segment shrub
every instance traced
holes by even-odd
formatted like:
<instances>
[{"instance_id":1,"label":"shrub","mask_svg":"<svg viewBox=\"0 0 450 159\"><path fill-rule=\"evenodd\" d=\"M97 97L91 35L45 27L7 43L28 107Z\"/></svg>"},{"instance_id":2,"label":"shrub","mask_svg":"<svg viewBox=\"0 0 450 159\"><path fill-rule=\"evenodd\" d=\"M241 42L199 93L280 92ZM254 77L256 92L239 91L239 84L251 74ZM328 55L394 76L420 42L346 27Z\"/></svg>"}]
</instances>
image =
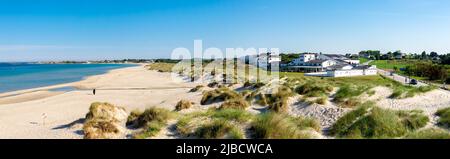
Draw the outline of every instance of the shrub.
<instances>
[{"instance_id":1,"label":"shrub","mask_svg":"<svg viewBox=\"0 0 450 159\"><path fill-rule=\"evenodd\" d=\"M190 109L188 108L192 107L192 102L191 102L187 100L180 100L177 104L175 108L176 111L180 111L184 109Z\"/></svg>"},{"instance_id":2,"label":"shrub","mask_svg":"<svg viewBox=\"0 0 450 159\"><path fill-rule=\"evenodd\" d=\"M259 115L257 119L251 125L251 129L254 133L254 138L271 139L294 139L309 138L313 138L313 135L306 130L311 129L315 129L310 127L311 122L307 121L303 123L302 118L294 119L284 114L272 113L265 113L260 115Z\"/></svg>"},{"instance_id":3,"label":"shrub","mask_svg":"<svg viewBox=\"0 0 450 159\"><path fill-rule=\"evenodd\" d=\"M197 137L208 139L233 138L231 139L242 139L243 137L243 133L239 129L228 122L223 120L216 120L212 122L201 126L200 126L195 133Z\"/></svg>"},{"instance_id":4,"label":"shrub","mask_svg":"<svg viewBox=\"0 0 450 159\"><path fill-rule=\"evenodd\" d=\"M448 128L450 125L450 107L448 108L446 108L438 110L435 114L438 116L439 116L438 125Z\"/></svg>"},{"instance_id":5,"label":"shrub","mask_svg":"<svg viewBox=\"0 0 450 159\"><path fill-rule=\"evenodd\" d=\"M427 129L421 130L410 133L409 133L403 138L410 139L450 139L450 133L444 130L440 129L433 128L429 128Z\"/></svg>"},{"instance_id":6,"label":"shrub","mask_svg":"<svg viewBox=\"0 0 450 159\"><path fill-rule=\"evenodd\" d=\"M196 92L200 90L205 86L201 85L197 85L197 86L193 88L188 92Z\"/></svg>"}]
</instances>

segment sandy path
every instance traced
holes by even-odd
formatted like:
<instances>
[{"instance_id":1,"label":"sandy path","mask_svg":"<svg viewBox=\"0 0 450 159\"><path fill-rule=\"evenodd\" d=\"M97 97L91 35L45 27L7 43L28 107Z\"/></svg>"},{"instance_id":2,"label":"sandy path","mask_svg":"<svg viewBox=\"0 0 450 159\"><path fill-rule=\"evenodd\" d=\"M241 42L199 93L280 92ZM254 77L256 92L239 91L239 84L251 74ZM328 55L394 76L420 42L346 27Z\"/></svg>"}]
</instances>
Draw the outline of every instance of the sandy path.
<instances>
[{"instance_id":1,"label":"sandy path","mask_svg":"<svg viewBox=\"0 0 450 159\"><path fill-rule=\"evenodd\" d=\"M197 98L198 94L190 93L185 93L196 84L186 83L177 83L172 81L170 73L161 73L147 70L142 66L114 70L104 75L94 76L81 81L69 85L87 89L74 91L52 96L45 98L17 103L0 105L0 134L0 138L83 138L80 132L81 124L75 124L75 127L69 129L66 125L83 118L87 112L91 102L109 102L113 104L125 107L129 111L136 109L144 109L150 106L158 106L173 109L176 103L181 99L190 99ZM90 88L98 88L97 95L92 95ZM34 96L29 93L25 93L15 98L20 98L24 96Z\"/></svg>"}]
</instances>

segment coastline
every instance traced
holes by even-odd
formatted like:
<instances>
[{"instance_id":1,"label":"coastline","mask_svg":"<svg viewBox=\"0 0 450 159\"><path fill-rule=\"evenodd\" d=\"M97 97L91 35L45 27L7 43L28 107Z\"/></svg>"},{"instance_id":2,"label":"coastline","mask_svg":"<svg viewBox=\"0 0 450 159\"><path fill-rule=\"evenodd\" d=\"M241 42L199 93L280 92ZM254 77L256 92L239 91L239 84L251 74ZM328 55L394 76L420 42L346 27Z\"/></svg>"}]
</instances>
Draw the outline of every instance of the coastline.
<instances>
[{"instance_id":1,"label":"coastline","mask_svg":"<svg viewBox=\"0 0 450 159\"><path fill-rule=\"evenodd\" d=\"M7 92L0 93L0 106L4 104L11 104L18 103L35 100L49 97L65 93L67 91L51 91L53 90L61 88L70 87L74 88L77 90L84 89L80 87L81 83L91 78L95 78L96 76L100 76L111 73L111 72L132 67L141 67L146 65L141 63L142 64L134 64L137 66L132 66L123 68L111 69L104 73L90 76L83 77L83 78L77 81L73 82L58 84L48 86L25 89Z\"/></svg>"},{"instance_id":2,"label":"coastline","mask_svg":"<svg viewBox=\"0 0 450 159\"><path fill-rule=\"evenodd\" d=\"M82 124L92 102L106 102L123 107L128 111L137 110L143 110L152 106L162 107L173 110L177 102L181 99L190 99L198 102L201 98L201 92L195 93L186 93L198 84L193 83L179 82L173 81L170 73L163 73L149 70L142 65L129 67L111 70L107 73L88 77L84 80L71 83L5 93L2 96L20 94L6 98L15 98L23 101L19 103L18 102L4 101L5 104L0 104L0 115L2 119L0 123L0 138L9 139L17 138L22 139L83 139ZM72 91L54 94L47 94L46 90L66 86L70 86L80 88ZM97 88L97 94L93 95L92 90L87 88Z\"/></svg>"}]
</instances>

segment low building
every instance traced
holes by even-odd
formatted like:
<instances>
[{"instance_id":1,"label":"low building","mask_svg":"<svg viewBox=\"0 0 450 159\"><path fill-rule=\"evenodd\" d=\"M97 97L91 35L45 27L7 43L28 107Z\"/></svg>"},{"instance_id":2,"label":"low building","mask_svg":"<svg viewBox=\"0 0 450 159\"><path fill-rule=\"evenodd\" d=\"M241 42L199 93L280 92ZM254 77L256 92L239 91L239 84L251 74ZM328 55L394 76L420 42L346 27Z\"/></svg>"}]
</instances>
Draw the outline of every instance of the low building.
<instances>
[{"instance_id":1,"label":"low building","mask_svg":"<svg viewBox=\"0 0 450 159\"><path fill-rule=\"evenodd\" d=\"M359 76L376 75L377 73L377 71L376 66L372 65L373 66L367 65L356 66L346 65L337 65L331 67L325 72L305 73L305 76L310 76L329 77L346 77Z\"/></svg>"}]
</instances>

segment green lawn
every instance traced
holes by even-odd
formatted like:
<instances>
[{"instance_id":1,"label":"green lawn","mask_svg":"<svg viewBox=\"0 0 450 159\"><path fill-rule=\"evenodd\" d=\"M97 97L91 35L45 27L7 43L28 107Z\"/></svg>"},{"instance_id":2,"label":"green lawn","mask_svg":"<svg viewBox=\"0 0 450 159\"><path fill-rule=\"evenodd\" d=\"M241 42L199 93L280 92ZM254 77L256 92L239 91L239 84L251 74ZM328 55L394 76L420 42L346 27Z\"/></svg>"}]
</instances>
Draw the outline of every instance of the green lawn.
<instances>
[{"instance_id":1,"label":"green lawn","mask_svg":"<svg viewBox=\"0 0 450 159\"><path fill-rule=\"evenodd\" d=\"M376 65L378 67L376 68L385 69L392 69L396 66L398 69L403 68L407 67L406 66L411 64L415 62L416 61L410 60L375 60L368 64L372 65Z\"/></svg>"},{"instance_id":2,"label":"green lawn","mask_svg":"<svg viewBox=\"0 0 450 159\"><path fill-rule=\"evenodd\" d=\"M359 58L359 60L361 64L366 62L370 60L366 58Z\"/></svg>"}]
</instances>

